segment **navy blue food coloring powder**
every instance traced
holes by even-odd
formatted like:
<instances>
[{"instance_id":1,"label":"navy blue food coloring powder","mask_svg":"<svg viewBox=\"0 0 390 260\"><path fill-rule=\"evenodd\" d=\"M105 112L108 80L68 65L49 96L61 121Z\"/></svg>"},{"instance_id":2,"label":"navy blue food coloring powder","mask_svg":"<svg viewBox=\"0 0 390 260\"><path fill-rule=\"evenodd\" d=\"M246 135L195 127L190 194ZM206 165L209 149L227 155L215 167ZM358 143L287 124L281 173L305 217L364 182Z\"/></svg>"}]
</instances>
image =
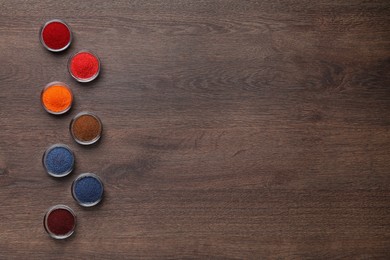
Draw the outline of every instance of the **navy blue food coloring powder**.
<instances>
[{"instance_id":1,"label":"navy blue food coloring powder","mask_svg":"<svg viewBox=\"0 0 390 260\"><path fill-rule=\"evenodd\" d=\"M43 164L48 174L54 177L63 177L71 173L74 167L75 158L73 153L69 147L65 145L61 144L57 144L48 148L44 154L43 159Z\"/></svg>"},{"instance_id":2,"label":"navy blue food coloring powder","mask_svg":"<svg viewBox=\"0 0 390 260\"><path fill-rule=\"evenodd\" d=\"M102 200L103 194L103 184L101 180L100 180L98 176L92 173L84 173L75 179L72 185L72 194L74 198L80 205L85 207L89 207L93 206L97 204Z\"/></svg>"}]
</instances>

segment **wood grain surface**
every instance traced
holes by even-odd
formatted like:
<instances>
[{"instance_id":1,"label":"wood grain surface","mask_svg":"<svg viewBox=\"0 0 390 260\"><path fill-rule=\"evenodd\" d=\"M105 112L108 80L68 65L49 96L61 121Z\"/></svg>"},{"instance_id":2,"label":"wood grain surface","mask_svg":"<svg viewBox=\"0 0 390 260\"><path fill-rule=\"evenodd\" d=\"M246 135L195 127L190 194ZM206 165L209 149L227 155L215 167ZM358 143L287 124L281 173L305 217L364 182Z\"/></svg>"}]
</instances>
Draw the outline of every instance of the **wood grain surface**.
<instances>
[{"instance_id":1,"label":"wood grain surface","mask_svg":"<svg viewBox=\"0 0 390 260\"><path fill-rule=\"evenodd\" d=\"M236 0L110 1L40 1L0 0L0 259L127 259L150 258L325 259L390 259L390 1L327 0L253 1ZM46 210L54 204L66 204L74 209L78 217L78 226L74 236L64 241L53 240L45 233L42 222ZM87 210L76 205L70 193L71 182L82 172L95 172L105 183L105 198L101 205ZM103 138L96 146L82 147L72 140L68 130L70 119L84 109L99 114L104 124ZM64 81L71 86L75 95L75 105L68 114L58 117L48 115L40 105L40 90L50 81ZM77 167L71 175L63 179L50 178L44 171L41 160L44 149L55 143L66 143L75 151ZM69 50L59 55L44 50L38 39L39 27L51 18L62 18L73 28L74 40ZM68 56L81 49L90 49L98 54L102 62L102 72L97 80L88 84L75 83L67 71Z\"/></svg>"}]
</instances>

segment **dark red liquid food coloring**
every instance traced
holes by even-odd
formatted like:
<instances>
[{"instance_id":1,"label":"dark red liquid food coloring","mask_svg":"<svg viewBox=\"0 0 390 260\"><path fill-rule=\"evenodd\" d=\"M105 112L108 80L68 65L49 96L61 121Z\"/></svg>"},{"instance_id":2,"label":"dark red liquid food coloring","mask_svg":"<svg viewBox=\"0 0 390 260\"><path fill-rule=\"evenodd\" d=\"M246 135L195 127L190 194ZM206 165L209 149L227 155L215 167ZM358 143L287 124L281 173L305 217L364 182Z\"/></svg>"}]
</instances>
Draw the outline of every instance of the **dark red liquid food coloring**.
<instances>
[{"instance_id":1,"label":"dark red liquid food coloring","mask_svg":"<svg viewBox=\"0 0 390 260\"><path fill-rule=\"evenodd\" d=\"M45 217L45 222L46 226L45 226L50 235L55 236L55 238L64 238L73 233L76 224L76 220L74 214L69 210L65 208L56 208L50 211L49 211Z\"/></svg>"}]
</instances>

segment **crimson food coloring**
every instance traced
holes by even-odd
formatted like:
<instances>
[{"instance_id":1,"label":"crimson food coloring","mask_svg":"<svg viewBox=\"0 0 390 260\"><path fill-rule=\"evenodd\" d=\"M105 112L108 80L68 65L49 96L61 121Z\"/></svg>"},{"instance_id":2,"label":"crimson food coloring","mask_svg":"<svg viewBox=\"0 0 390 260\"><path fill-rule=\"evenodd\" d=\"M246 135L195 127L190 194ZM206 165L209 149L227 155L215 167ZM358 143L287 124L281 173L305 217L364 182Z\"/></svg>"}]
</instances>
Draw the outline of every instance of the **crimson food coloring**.
<instances>
[{"instance_id":1,"label":"crimson food coloring","mask_svg":"<svg viewBox=\"0 0 390 260\"><path fill-rule=\"evenodd\" d=\"M52 20L45 24L41 32L41 40L43 44L48 50L55 51L60 51L65 49L70 45L71 39L71 32L68 26L63 22L59 20Z\"/></svg>"}]
</instances>

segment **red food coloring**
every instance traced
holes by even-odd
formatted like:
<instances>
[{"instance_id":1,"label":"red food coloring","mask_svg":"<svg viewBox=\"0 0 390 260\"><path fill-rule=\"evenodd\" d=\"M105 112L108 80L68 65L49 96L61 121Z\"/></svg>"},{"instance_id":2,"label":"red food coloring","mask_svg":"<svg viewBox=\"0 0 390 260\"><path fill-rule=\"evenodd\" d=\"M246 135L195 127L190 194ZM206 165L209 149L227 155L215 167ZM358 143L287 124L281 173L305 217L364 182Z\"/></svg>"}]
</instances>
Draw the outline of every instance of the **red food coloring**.
<instances>
[{"instance_id":1,"label":"red food coloring","mask_svg":"<svg viewBox=\"0 0 390 260\"><path fill-rule=\"evenodd\" d=\"M45 26L42 31L41 36L42 39L44 43L49 49L58 50L64 49L70 43L71 37L71 33L69 28L63 23L59 21L54 21L45 25Z\"/></svg>"},{"instance_id":2,"label":"red food coloring","mask_svg":"<svg viewBox=\"0 0 390 260\"><path fill-rule=\"evenodd\" d=\"M46 226L49 232L57 236L63 236L68 234L74 230L76 221L74 215L69 210L62 208L57 208L47 214L46 219Z\"/></svg>"},{"instance_id":3,"label":"red food coloring","mask_svg":"<svg viewBox=\"0 0 390 260\"><path fill-rule=\"evenodd\" d=\"M98 72L99 74L100 64L98 59L96 56L89 52L80 52L78 53L72 57L70 64L70 71L73 76L77 79L85 80L92 79L97 76Z\"/></svg>"}]
</instances>

